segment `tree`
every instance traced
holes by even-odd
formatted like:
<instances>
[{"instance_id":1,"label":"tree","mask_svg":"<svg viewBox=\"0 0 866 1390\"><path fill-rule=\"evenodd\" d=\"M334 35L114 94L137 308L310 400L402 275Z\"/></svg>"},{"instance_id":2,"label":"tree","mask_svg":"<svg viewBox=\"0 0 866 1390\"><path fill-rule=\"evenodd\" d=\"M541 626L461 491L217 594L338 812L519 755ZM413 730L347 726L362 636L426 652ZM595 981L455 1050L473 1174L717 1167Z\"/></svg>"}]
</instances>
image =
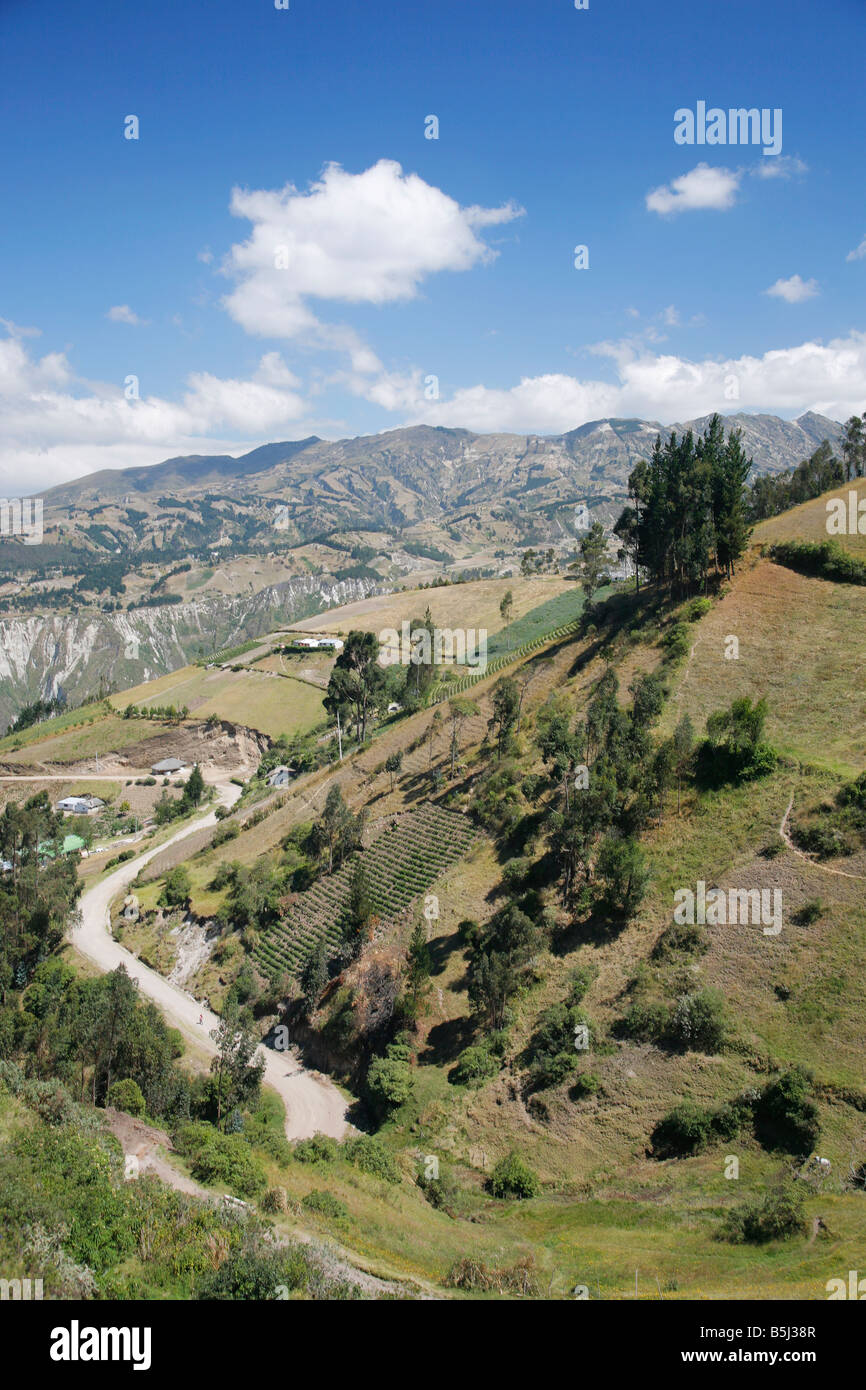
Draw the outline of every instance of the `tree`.
<instances>
[{"instance_id":1,"label":"tree","mask_svg":"<svg viewBox=\"0 0 866 1390\"><path fill-rule=\"evenodd\" d=\"M352 814L346 804L339 786L335 782L329 789L322 815L315 827L315 838L321 848L326 849L328 857L328 874L333 872L335 857L342 861L344 854L351 846L356 818Z\"/></svg>"},{"instance_id":2,"label":"tree","mask_svg":"<svg viewBox=\"0 0 866 1390\"><path fill-rule=\"evenodd\" d=\"M674 760L674 767L677 780L677 814L680 815L681 803L681 785L683 777L687 774L691 766L694 754L695 739L693 726L688 715L684 715L677 725L673 736Z\"/></svg>"},{"instance_id":3,"label":"tree","mask_svg":"<svg viewBox=\"0 0 866 1390\"><path fill-rule=\"evenodd\" d=\"M182 800L187 806L196 807L200 804L205 792L205 781L197 762L193 768L185 786Z\"/></svg>"},{"instance_id":4,"label":"tree","mask_svg":"<svg viewBox=\"0 0 866 1390\"><path fill-rule=\"evenodd\" d=\"M302 996L306 1012L308 1016L312 1013L318 998L328 981L328 964L325 937L320 937L316 945L307 958L301 977Z\"/></svg>"},{"instance_id":5,"label":"tree","mask_svg":"<svg viewBox=\"0 0 866 1390\"><path fill-rule=\"evenodd\" d=\"M417 1016L420 1001L428 988L432 969L432 961L424 923L418 922L413 931L407 954L406 979L411 998L413 1016Z\"/></svg>"},{"instance_id":6,"label":"tree","mask_svg":"<svg viewBox=\"0 0 866 1390\"><path fill-rule=\"evenodd\" d=\"M502 753L507 744L512 730L516 722L519 704L519 692L515 681L509 677L501 677L494 687L492 698L493 713L489 723L496 733L498 753L498 760L501 760Z\"/></svg>"},{"instance_id":7,"label":"tree","mask_svg":"<svg viewBox=\"0 0 866 1390\"><path fill-rule=\"evenodd\" d=\"M594 594L598 588L601 574L607 563L606 554L607 546L603 523L596 521L580 542L580 559L572 563L569 568L578 571L583 590L586 596L587 604L591 603Z\"/></svg>"},{"instance_id":8,"label":"tree","mask_svg":"<svg viewBox=\"0 0 866 1390\"><path fill-rule=\"evenodd\" d=\"M863 418L854 415L845 422L842 450L845 466L846 481L850 481L854 477L862 476L866 468L866 435Z\"/></svg>"},{"instance_id":9,"label":"tree","mask_svg":"<svg viewBox=\"0 0 866 1390\"><path fill-rule=\"evenodd\" d=\"M442 722L442 715L440 709L435 709L426 733L426 738L428 746L428 767L432 766L433 750L433 744L436 737L440 731Z\"/></svg>"},{"instance_id":10,"label":"tree","mask_svg":"<svg viewBox=\"0 0 866 1390\"><path fill-rule=\"evenodd\" d=\"M461 698L454 698L448 702L448 711L451 727L450 752L450 775L453 780L455 775L456 759L458 748L458 736L461 728L466 719L479 713L478 706L470 700Z\"/></svg>"},{"instance_id":11,"label":"tree","mask_svg":"<svg viewBox=\"0 0 866 1390\"><path fill-rule=\"evenodd\" d=\"M359 742L365 742L368 717L385 688L385 672L378 662L379 644L374 633L352 630L349 634L332 670L324 703L326 709L334 715L346 706L350 706L354 714Z\"/></svg>"},{"instance_id":12,"label":"tree","mask_svg":"<svg viewBox=\"0 0 866 1390\"><path fill-rule=\"evenodd\" d=\"M354 864L350 881L348 899L342 922L343 939L350 948L353 954L357 954L361 944L365 930L373 912L373 906L370 894L368 877L363 863L359 857Z\"/></svg>"},{"instance_id":13,"label":"tree","mask_svg":"<svg viewBox=\"0 0 866 1390\"><path fill-rule=\"evenodd\" d=\"M403 757L402 751L396 751L388 756L385 762L385 769L390 775L390 789L393 793L394 787L395 774L399 774L402 767Z\"/></svg>"},{"instance_id":14,"label":"tree","mask_svg":"<svg viewBox=\"0 0 866 1390\"><path fill-rule=\"evenodd\" d=\"M513 610L513 595L510 588L501 599L499 612L506 629L506 636L507 648L510 653L510 638L509 627Z\"/></svg>"},{"instance_id":15,"label":"tree","mask_svg":"<svg viewBox=\"0 0 866 1390\"><path fill-rule=\"evenodd\" d=\"M166 875L163 886L158 898L158 905L169 908L180 908L187 909L189 905L192 886L188 872L184 865L179 865L174 868L170 869Z\"/></svg>"},{"instance_id":16,"label":"tree","mask_svg":"<svg viewBox=\"0 0 866 1390\"><path fill-rule=\"evenodd\" d=\"M250 1028L241 1021L237 1004L229 997L219 1026L210 1033L217 1045L217 1054L212 1060L211 1071L214 1075L216 1086L217 1128L223 1128L223 1115L250 1102L257 1096L265 1068L264 1058L257 1055L258 1041Z\"/></svg>"},{"instance_id":17,"label":"tree","mask_svg":"<svg viewBox=\"0 0 866 1390\"><path fill-rule=\"evenodd\" d=\"M602 843L596 862L596 877L602 881L603 889L599 901L611 912L626 918L633 916L643 897L649 877L642 850L635 839L609 836Z\"/></svg>"},{"instance_id":18,"label":"tree","mask_svg":"<svg viewBox=\"0 0 866 1390\"><path fill-rule=\"evenodd\" d=\"M531 685L539 674L544 670L552 666L550 658L542 658L528 663L522 667L516 678L519 693L517 711L517 731L520 731L523 701Z\"/></svg>"}]
</instances>

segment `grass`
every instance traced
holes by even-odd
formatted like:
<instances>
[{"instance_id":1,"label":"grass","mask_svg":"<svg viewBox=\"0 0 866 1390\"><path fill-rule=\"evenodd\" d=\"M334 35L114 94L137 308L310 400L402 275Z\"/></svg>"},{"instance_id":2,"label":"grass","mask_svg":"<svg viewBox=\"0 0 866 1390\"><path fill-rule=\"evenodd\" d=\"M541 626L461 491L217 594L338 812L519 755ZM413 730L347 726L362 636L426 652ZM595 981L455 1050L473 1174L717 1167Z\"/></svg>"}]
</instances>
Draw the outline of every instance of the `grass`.
<instances>
[{"instance_id":1,"label":"grass","mask_svg":"<svg viewBox=\"0 0 866 1390\"><path fill-rule=\"evenodd\" d=\"M143 720L124 720L119 715L102 712L94 721L77 728L69 726L54 732L49 721L40 728L40 737L29 742L18 751L6 751L0 746L0 757L4 762L27 765L37 762L60 764L74 762L97 755L106 756L142 742L149 736L165 732L165 726L159 722Z\"/></svg>"},{"instance_id":2,"label":"grass","mask_svg":"<svg viewBox=\"0 0 866 1390\"><path fill-rule=\"evenodd\" d=\"M129 702L140 708L170 704L176 707L188 706L191 716L202 719L212 715L256 729L272 737L308 732L324 719L321 693L305 682L268 676L255 671L223 671L191 666L111 698L116 709L124 709ZM134 728L139 721L126 721Z\"/></svg>"}]
</instances>

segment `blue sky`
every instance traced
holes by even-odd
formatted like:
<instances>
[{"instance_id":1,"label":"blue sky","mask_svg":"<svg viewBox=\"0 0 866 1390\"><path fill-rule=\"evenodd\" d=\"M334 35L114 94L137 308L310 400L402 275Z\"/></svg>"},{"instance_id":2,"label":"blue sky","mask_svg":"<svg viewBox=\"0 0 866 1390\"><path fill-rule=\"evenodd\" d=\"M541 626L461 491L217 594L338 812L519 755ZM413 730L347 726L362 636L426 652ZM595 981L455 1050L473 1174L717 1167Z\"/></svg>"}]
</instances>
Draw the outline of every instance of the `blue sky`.
<instances>
[{"instance_id":1,"label":"blue sky","mask_svg":"<svg viewBox=\"0 0 866 1390\"><path fill-rule=\"evenodd\" d=\"M707 412L766 409L790 417L814 407L839 419L866 406L866 210L862 182L866 94L856 61L866 37L863 0L724 0L593 0L581 11L569 0L436 0L292 0L286 12L267 0L141 0L133 6L73 0L50 8L0 0L0 120L4 205L0 237L0 493L21 493L94 470L317 433L333 439L417 422L553 434L605 415L639 415L668 422ZM677 145L674 112L706 107L782 110L782 153L764 156L760 144ZM574 246L588 247L589 268L574 269ZM126 116L139 118L139 139L124 139ZM425 119L439 118L439 139L425 139Z\"/></svg>"}]
</instances>

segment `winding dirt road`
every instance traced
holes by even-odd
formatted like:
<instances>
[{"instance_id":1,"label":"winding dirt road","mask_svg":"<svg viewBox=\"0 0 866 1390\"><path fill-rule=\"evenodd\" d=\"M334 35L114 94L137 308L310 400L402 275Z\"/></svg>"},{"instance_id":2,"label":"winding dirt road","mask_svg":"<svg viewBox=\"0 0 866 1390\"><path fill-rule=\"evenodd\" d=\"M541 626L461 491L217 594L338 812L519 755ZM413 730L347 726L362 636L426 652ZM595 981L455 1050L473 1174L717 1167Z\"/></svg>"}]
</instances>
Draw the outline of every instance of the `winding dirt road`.
<instances>
[{"instance_id":1,"label":"winding dirt road","mask_svg":"<svg viewBox=\"0 0 866 1390\"><path fill-rule=\"evenodd\" d=\"M143 994L158 1005L168 1022L205 1053L215 1056L216 1048L210 1034L219 1024L218 1016L187 993L141 962L111 937L109 908L113 899L132 882L142 867L165 848L216 822L214 811L190 823L160 845L127 862L83 894L80 902L81 922L68 933L76 948L103 971L111 971L122 963ZM280 1094L286 1106L286 1136L291 1139L305 1138L319 1131L339 1139L347 1128L346 1101L329 1080L304 1068L293 1051L281 1052L262 1047L266 1062L264 1081ZM220 803L231 806L240 794L239 788L227 782L217 787Z\"/></svg>"}]
</instances>

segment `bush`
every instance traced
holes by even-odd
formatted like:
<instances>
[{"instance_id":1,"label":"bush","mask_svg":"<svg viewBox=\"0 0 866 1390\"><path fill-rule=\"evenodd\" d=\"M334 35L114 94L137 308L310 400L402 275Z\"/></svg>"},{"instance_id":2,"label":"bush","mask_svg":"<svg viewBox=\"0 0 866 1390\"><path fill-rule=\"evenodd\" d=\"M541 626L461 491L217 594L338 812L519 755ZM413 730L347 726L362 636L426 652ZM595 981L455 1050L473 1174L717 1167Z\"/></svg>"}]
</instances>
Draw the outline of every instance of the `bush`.
<instances>
[{"instance_id":1,"label":"bush","mask_svg":"<svg viewBox=\"0 0 866 1390\"><path fill-rule=\"evenodd\" d=\"M238 1134L222 1134L205 1123L183 1126L178 1135L177 1146L180 1153L189 1160L192 1176L204 1183L225 1185L233 1192L244 1197L254 1197L266 1187L264 1171L245 1140Z\"/></svg>"},{"instance_id":2,"label":"bush","mask_svg":"<svg viewBox=\"0 0 866 1390\"><path fill-rule=\"evenodd\" d=\"M669 1032L672 1040L681 1046L710 1053L717 1052L723 1044L725 1033L724 999L719 990L708 988L697 992L685 994L679 998L670 1019Z\"/></svg>"},{"instance_id":3,"label":"bush","mask_svg":"<svg viewBox=\"0 0 866 1390\"><path fill-rule=\"evenodd\" d=\"M370 1064L366 1079L366 1089L368 1098L377 1115L381 1117L398 1108L410 1098L413 1088L413 1078L407 1061L393 1056L387 1056L383 1058L375 1058Z\"/></svg>"},{"instance_id":4,"label":"bush","mask_svg":"<svg viewBox=\"0 0 866 1390\"><path fill-rule=\"evenodd\" d=\"M314 1273L308 1253L298 1244L276 1249L263 1249L253 1245L231 1251L216 1271L206 1277L196 1293L199 1300L239 1300L258 1301L273 1300L280 1297L279 1289L298 1290L306 1288Z\"/></svg>"},{"instance_id":5,"label":"bush","mask_svg":"<svg viewBox=\"0 0 866 1390\"><path fill-rule=\"evenodd\" d=\"M708 934L700 924L672 923L662 934L653 949L652 954L654 959L664 958L680 952L687 954L702 954L707 951L709 944Z\"/></svg>"},{"instance_id":6,"label":"bush","mask_svg":"<svg viewBox=\"0 0 866 1390\"><path fill-rule=\"evenodd\" d=\"M497 1074L500 1068L499 1060L493 1055L485 1043L468 1046L459 1054L456 1065L449 1075L449 1080L462 1085L472 1085L479 1084Z\"/></svg>"},{"instance_id":7,"label":"bush","mask_svg":"<svg viewBox=\"0 0 866 1390\"><path fill-rule=\"evenodd\" d=\"M344 1203L325 1190L314 1190L304 1196L301 1204L306 1210L318 1213L337 1220L348 1218L348 1210Z\"/></svg>"},{"instance_id":8,"label":"bush","mask_svg":"<svg viewBox=\"0 0 866 1390\"><path fill-rule=\"evenodd\" d=\"M112 1083L108 1095L108 1103L112 1106L133 1116L140 1117L144 1115L146 1111L145 1099L137 1082L129 1077Z\"/></svg>"},{"instance_id":9,"label":"bush","mask_svg":"<svg viewBox=\"0 0 866 1390\"><path fill-rule=\"evenodd\" d=\"M497 1162L489 1181L489 1189L494 1197L502 1199L510 1197L525 1199L537 1196L542 1188L537 1176L521 1156L513 1150Z\"/></svg>"},{"instance_id":10,"label":"bush","mask_svg":"<svg viewBox=\"0 0 866 1390\"><path fill-rule=\"evenodd\" d=\"M692 600L686 607L685 614L687 621L692 622L697 621L708 613L712 609L712 604L711 600L705 597L699 597Z\"/></svg>"},{"instance_id":11,"label":"bush","mask_svg":"<svg viewBox=\"0 0 866 1390\"><path fill-rule=\"evenodd\" d=\"M809 926L822 917L825 911L822 899L810 899L793 915L794 922L802 926Z\"/></svg>"},{"instance_id":12,"label":"bush","mask_svg":"<svg viewBox=\"0 0 866 1390\"><path fill-rule=\"evenodd\" d=\"M661 1002L638 1002L631 1005L620 1025L620 1031L626 1036L639 1041L659 1042L666 1034L670 1023L671 1013L670 1008Z\"/></svg>"},{"instance_id":13,"label":"bush","mask_svg":"<svg viewBox=\"0 0 866 1390\"><path fill-rule=\"evenodd\" d=\"M394 1160L388 1150L377 1140L370 1136L364 1135L347 1140L341 1147L348 1161L365 1173L389 1183L395 1184L399 1182L400 1175Z\"/></svg>"},{"instance_id":14,"label":"bush","mask_svg":"<svg viewBox=\"0 0 866 1390\"><path fill-rule=\"evenodd\" d=\"M756 1106L756 1132L764 1147L775 1147L798 1156L804 1156L814 1151L820 1132L818 1111L811 1094L813 1081L811 1074L801 1067L795 1067L764 1087Z\"/></svg>"},{"instance_id":15,"label":"bush","mask_svg":"<svg viewBox=\"0 0 866 1390\"><path fill-rule=\"evenodd\" d=\"M652 1135L653 1150L658 1156L692 1154L704 1148L710 1140L712 1132L712 1113L690 1101L684 1101L672 1109L656 1126Z\"/></svg>"},{"instance_id":16,"label":"bush","mask_svg":"<svg viewBox=\"0 0 866 1390\"><path fill-rule=\"evenodd\" d=\"M725 1238L736 1243L765 1243L769 1241L789 1238L803 1233L805 1222L805 1192L791 1183L783 1185L760 1199L752 1199L727 1214L723 1227L723 1234Z\"/></svg>"},{"instance_id":17,"label":"bush","mask_svg":"<svg viewBox=\"0 0 866 1390\"><path fill-rule=\"evenodd\" d=\"M231 823L219 826L215 831L211 840L211 846L216 847L226 842L239 836L240 832L240 828L237 822L233 821Z\"/></svg>"},{"instance_id":18,"label":"bush","mask_svg":"<svg viewBox=\"0 0 866 1390\"><path fill-rule=\"evenodd\" d=\"M336 1140L321 1133L316 1133L312 1138L300 1141L294 1145L293 1157L300 1162L313 1164L323 1162L334 1162L338 1156L338 1146Z\"/></svg>"},{"instance_id":19,"label":"bush","mask_svg":"<svg viewBox=\"0 0 866 1390\"><path fill-rule=\"evenodd\" d=\"M578 1100L595 1094L601 1089L601 1082L596 1074L590 1072L580 1073L570 1091L570 1095L573 1100Z\"/></svg>"}]
</instances>

